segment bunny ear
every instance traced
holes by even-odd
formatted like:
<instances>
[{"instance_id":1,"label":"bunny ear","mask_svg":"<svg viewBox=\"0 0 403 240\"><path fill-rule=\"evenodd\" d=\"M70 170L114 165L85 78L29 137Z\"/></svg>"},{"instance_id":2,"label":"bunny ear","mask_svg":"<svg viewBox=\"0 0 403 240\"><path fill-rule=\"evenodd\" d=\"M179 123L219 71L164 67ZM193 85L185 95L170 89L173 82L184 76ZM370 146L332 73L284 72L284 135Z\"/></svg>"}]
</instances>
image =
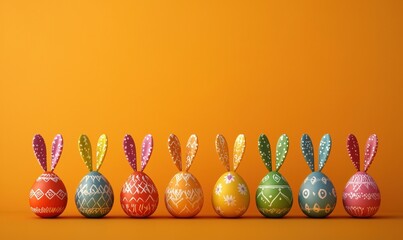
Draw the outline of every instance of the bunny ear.
<instances>
[{"instance_id":1,"label":"bunny ear","mask_svg":"<svg viewBox=\"0 0 403 240\"><path fill-rule=\"evenodd\" d=\"M57 134L54 139L52 143L52 156L51 171L53 171L58 163L59 160L63 149L63 139L61 134Z\"/></svg>"},{"instance_id":2,"label":"bunny ear","mask_svg":"<svg viewBox=\"0 0 403 240\"><path fill-rule=\"evenodd\" d=\"M258 147L260 155L266 167L269 171L272 171L271 149L270 143L266 135L265 134L261 134L259 137L258 142Z\"/></svg>"},{"instance_id":3,"label":"bunny ear","mask_svg":"<svg viewBox=\"0 0 403 240\"><path fill-rule=\"evenodd\" d=\"M97 145L96 158L97 162L96 163L96 171L100 171L99 170L104 160L107 150L107 144L108 146L107 140L107 136L104 134L103 134L99 137Z\"/></svg>"},{"instance_id":4,"label":"bunny ear","mask_svg":"<svg viewBox=\"0 0 403 240\"><path fill-rule=\"evenodd\" d=\"M43 137L39 134L38 134L34 136L33 141L33 147L34 153L40 165L44 171L47 171L46 154L46 146Z\"/></svg>"},{"instance_id":5,"label":"bunny ear","mask_svg":"<svg viewBox=\"0 0 403 240\"><path fill-rule=\"evenodd\" d=\"M276 150L276 171L280 171L279 170L283 164L284 161L287 155L289 146L289 140L287 135L286 134L282 134L278 140Z\"/></svg>"},{"instance_id":6,"label":"bunny ear","mask_svg":"<svg viewBox=\"0 0 403 240\"><path fill-rule=\"evenodd\" d=\"M331 138L329 134L325 134L322 138L320 142L319 149L319 172L322 170L329 156L331 148Z\"/></svg>"},{"instance_id":7,"label":"bunny ear","mask_svg":"<svg viewBox=\"0 0 403 240\"><path fill-rule=\"evenodd\" d=\"M92 165L92 153L91 144L89 138L85 135L81 135L78 142L79 146L79 151L82 158L83 159L85 164L89 171L91 171L93 170Z\"/></svg>"},{"instance_id":8,"label":"bunny ear","mask_svg":"<svg viewBox=\"0 0 403 240\"><path fill-rule=\"evenodd\" d=\"M123 145L125 155L130 165L134 171L137 171L136 154L136 150L135 143L131 135L128 134L124 136Z\"/></svg>"},{"instance_id":9,"label":"bunny ear","mask_svg":"<svg viewBox=\"0 0 403 240\"><path fill-rule=\"evenodd\" d=\"M353 134L349 134L347 140L347 151L348 149L349 156L353 164L357 171L360 171L360 161L359 146L358 142L356 138Z\"/></svg>"},{"instance_id":10,"label":"bunny ear","mask_svg":"<svg viewBox=\"0 0 403 240\"><path fill-rule=\"evenodd\" d=\"M181 149L181 148L179 140L176 135L172 134L171 133L168 139L168 149L172 159L174 163L179 170L180 171L182 171Z\"/></svg>"},{"instance_id":11,"label":"bunny ear","mask_svg":"<svg viewBox=\"0 0 403 240\"><path fill-rule=\"evenodd\" d=\"M192 164L194 158L197 152L198 148L198 142L197 135L193 134L189 137L186 147L187 151L186 158L186 166L185 170L188 171L190 168Z\"/></svg>"},{"instance_id":12,"label":"bunny ear","mask_svg":"<svg viewBox=\"0 0 403 240\"><path fill-rule=\"evenodd\" d=\"M217 154L218 152L219 159L222 163L228 172L229 170L230 172L229 155L228 146L226 140L224 136L220 134L219 133L216 137L215 145L216 149Z\"/></svg>"},{"instance_id":13,"label":"bunny ear","mask_svg":"<svg viewBox=\"0 0 403 240\"><path fill-rule=\"evenodd\" d=\"M313 173L315 171L314 168L314 156L313 147L311 139L308 134L303 134L301 140L301 147L304 158Z\"/></svg>"},{"instance_id":14,"label":"bunny ear","mask_svg":"<svg viewBox=\"0 0 403 240\"><path fill-rule=\"evenodd\" d=\"M141 171L143 171L148 163L149 160L151 156L153 149L153 138L151 134L147 134L143 140L142 147L142 158L141 167Z\"/></svg>"},{"instance_id":15,"label":"bunny ear","mask_svg":"<svg viewBox=\"0 0 403 240\"><path fill-rule=\"evenodd\" d=\"M244 134L240 134L236 139L234 146L234 150L233 157L234 164L233 168L235 172L236 171L243 156L245 148L246 143Z\"/></svg>"},{"instance_id":16,"label":"bunny ear","mask_svg":"<svg viewBox=\"0 0 403 240\"><path fill-rule=\"evenodd\" d=\"M366 148L364 162L364 171L366 172L369 168L377 152L378 144L378 139L376 135L377 134L372 134L368 139L366 144Z\"/></svg>"}]
</instances>

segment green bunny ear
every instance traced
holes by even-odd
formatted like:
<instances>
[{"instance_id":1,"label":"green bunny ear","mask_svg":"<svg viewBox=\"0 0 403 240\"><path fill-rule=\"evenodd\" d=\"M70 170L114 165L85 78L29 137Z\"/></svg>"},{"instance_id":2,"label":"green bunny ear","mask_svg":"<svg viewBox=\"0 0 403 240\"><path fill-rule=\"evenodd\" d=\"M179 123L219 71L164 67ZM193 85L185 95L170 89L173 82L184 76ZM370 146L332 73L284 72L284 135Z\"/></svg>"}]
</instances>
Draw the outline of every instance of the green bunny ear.
<instances>
[{"instance_id":1,"label":"green bunny ear","mask_svg":"<svg viewBox=\"0 0 403 240\"><path fill-rule=\"evenodd\" d=\"M272 171L271 151L270 143L266 135L265 134L261 134L259 137L258 142L258 147L260 155L266 167L269 171Z\"/></svg>"},{"instance_id":2,"label":"green bunny ear","mask_svg":"<svg viewBox=\"0 0 403 240\"><path fill-rule=\"evenodd\" d=\"M97 145L96 160L97 160L96 165L96 171L100 171L99 170L104 160L107 150L107 136L104 134L103 134L99 137Z\"/></svg>"},{"instance_id":3,"label":"green bunny ear","mask_svg":"<svg viewBox=\"0 0 403 240\"><path fill-rule=\"evenodd\" d=\"M289 146L289 140L287 135L286 134L282 134L278 140L276 150L276 171L280 171L279 170L283 164L284 161L287 155Z\"/></svg>"},{"instance_id":4,"label":"green bunny ear","mask_svg":"<svg viewBox=\"0 0 403 240\"><path fill-rule=\"evenodd\" d=\"M319 172L322 170L329 156L331 148L331 138L329 134L325 134L322 138L320 142L319 149Z\"/></svg>"},{"instance_id":5,"label":"green bunny ear","mask_svg":"<svg viewBox=\"0 0 403 240\"><path fill-rule=\"evenodd\" d=\"M303 134L301 140L301 145L302 153L306 162L307 162L312 172L314 172L314 155L312 142L308 134Z\"/></svg>"},{"instance_id":6,"label":"green bunny ear","mask_svg":"<svg viewBox=\"0 0 403 240\"><path fill-rule=\"evenodd\" d=\"M91 171L93 170L92 165L92 153L91 144L89 138L85 135L81 135L78 142L80 155L89 171Z\"/></svg>"}]
</instances>

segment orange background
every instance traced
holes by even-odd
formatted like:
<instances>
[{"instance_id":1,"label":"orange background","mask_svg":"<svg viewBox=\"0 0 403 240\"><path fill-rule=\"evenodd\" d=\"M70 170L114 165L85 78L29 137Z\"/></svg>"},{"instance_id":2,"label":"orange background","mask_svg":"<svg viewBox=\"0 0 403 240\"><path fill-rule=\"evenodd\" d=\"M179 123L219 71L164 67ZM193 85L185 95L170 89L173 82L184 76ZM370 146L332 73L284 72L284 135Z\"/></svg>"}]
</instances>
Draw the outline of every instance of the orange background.
<instances>
[{"instance_id":1,"label":"orange background","mask_svg":"<svg viewBox=\"0 0 403 240\"><path fill-rule=\"evenodd\" d=\"M215 216L210 199L214 183L224 170L215 152L214 141L217 133L225 134L231 150L236 136L240 133L246 134L247 149L238 171L246 180L252 193L250 207L243 220L199 219L200 223L217 230L221 225L227 231L237 226L264 226L280 223L260 218L254 202L254 193L260 180L267 172L258 154L257 140L260 133L266 133L273 146L282 132L290 136L290 151L281 171L290 183L294 194L294 204L288 219L290 227L312 226L314 220L305 219L297 204L299 186L310 171L302 156L298 141L303 133L311 134L316 154L322 134L330 133L333 140L332 152L324 171L334 183L339 197L332 219L322 220L323 231L337 223L342 227L350 224L340 198L347 180L354 174L354 168L348 157L345 145L347 134L356 133L362 152L367 136L377 132L379 139L378 153L369 171L381 189L382 205L372 225L402 231L392 227L401 221L402 212L403 182L398 179L403 167L401 154L403 130L402 94L403 86L403 1L117 1L0 1L0 210L2 222L14 226L29 222L32 228L58 226L50 220L42 226L29 210L28 195L31 185L42 172L33 154L31 143L34 134L39 133L44 136L48 149L55 134L63 134L65 147L56 172L63 180L69 193L68 207L63 214L66 224L80 228L85 219L73 219L80 216L74 205L75 188L87 171L76 147L80 133L86 133L94 145L101 132L109 136L108 152L101 172L110 180L115 192L115 204L108 219L117 219L111 226L123 224L133 225L125 217L119 203L119 190L132 170L123 155L122 142L124 134L131 133L137 144L137 152L146 133L154 135L154 151L146 172L155 182L160 194L160 204L155 214L162 228L172 233L170 218L163 202L164 191L170 179L177 171L166 148L169 133L177 134L183 146L192 132L199 136L199 150L191 170L201 183L205 193L205 204L199 216ZM189 233L202 231L193 220L177 220ZM377 231L367 222L361 221L367 231ZM133 220L146 229L148 220ZM13 227L1 234L12 233Z\"/></svg>"}]
</instances>

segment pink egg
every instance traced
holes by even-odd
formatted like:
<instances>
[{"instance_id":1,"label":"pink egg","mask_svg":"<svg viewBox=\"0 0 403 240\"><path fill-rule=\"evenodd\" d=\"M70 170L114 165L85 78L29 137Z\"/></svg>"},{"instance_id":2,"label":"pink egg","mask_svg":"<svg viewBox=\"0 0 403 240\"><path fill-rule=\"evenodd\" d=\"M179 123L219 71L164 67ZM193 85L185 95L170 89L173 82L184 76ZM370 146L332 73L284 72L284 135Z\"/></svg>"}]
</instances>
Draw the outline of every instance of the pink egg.
<instances>
[{"instance_id":1,"label":"pink egg","mask_svg":"<svg viewBox=\"0 0 403 240\"><path fill-rule=\"evenodd\" d=\"M371 176L364 172L360 171L353 175L349 180L345 188L343 195L343 202L345 209L347 213L354 217L370 217L374 215L378 210L380 206L381 198L380 192L377 185L374 180Z\"/></svg>"}]
</instances>

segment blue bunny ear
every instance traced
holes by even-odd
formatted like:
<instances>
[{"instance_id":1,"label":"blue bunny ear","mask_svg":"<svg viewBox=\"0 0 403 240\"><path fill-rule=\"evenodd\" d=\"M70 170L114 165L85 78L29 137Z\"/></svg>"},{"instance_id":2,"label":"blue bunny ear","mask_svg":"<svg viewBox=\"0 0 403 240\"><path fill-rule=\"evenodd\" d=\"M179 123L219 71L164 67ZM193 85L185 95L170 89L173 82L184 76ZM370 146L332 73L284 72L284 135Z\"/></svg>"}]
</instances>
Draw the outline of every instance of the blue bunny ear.
<instances>
[{"instance_id":1,"label":"blue bunny ear","mask_svg":"<svg viewBox=\"0 0 403 240\"><path fill-rule=\"evenodd\" d=\"M301 140L301 147L302 153L312 172L314 172L314 156L313 147L311 139L308 134L303 134Z\"/></svg>"},{"instance_id":2,"label":"blue bunny ear","mask_svg":"<svg viewBox=\"0 0 403 240\"><path fill-rule=\"evenodd\" d=\"M325 134L322 138L320 142L319 149L319 170L317 171L321 171L323 168L329 156L331 148L331 138L329 134Z\"/></svg>"}]
</instances>

